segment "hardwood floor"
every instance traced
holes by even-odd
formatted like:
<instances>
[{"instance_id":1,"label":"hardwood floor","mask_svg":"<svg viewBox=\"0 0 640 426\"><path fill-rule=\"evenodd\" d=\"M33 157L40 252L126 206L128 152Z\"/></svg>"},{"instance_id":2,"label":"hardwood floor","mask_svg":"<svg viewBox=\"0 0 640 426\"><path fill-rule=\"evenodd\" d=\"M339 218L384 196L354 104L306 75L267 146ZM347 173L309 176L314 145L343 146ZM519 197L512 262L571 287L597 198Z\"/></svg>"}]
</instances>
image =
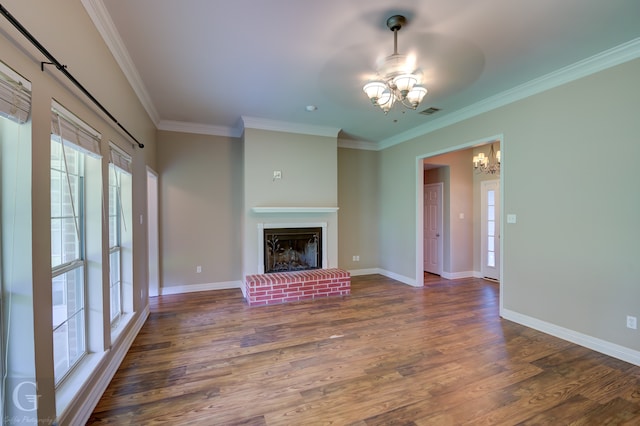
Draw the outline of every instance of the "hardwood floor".
<instances>
[{"instance_id":1,"label":"hardwood floor","mask_svg":"<svg viewBox=\"0 0 640 426\"><path fill-rule=\"evenodd\" d=\"M640 425L640 368L499 318L498 313L498 284L479 279L446 280L433 278L425 288L413 288L378 275L352 278L352 296L281 305L248 308L239 289L165 296L152 299L150 316L90 419L89 424L107 424L298 425L321 424L352 425L569 425Z\"/></svg>"}]
</instances>

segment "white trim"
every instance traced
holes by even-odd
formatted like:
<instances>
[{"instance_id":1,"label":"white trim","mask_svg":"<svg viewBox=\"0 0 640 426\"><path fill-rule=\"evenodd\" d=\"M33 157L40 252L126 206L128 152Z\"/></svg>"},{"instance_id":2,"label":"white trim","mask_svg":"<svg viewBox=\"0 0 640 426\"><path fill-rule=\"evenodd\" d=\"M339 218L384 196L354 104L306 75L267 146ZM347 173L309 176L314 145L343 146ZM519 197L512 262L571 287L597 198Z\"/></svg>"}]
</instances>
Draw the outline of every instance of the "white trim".
<instances>
[{"instance_id":1,"label":"white trim","mask_svg":"<svg viewBox=\"0 0 640 426\"><path fill-rule=\"evenodd\" d=\"M572 330L503 308L501 315L503 318L565 340L624 361L640 366L640 352L629 348Z\"/></svg>"},{"instance_id":2,"label":"white trim","mask_svg":"<svg viewBox=\"0 0 640 426\"><path fill-rule=\"evenodd\" d=\"M159 125L160 117L146 87L125 46L102 0L81 0L84 7L110 51L126 77L144 108L147 112L154 124Z\"/></svg>"},{"instance_id":3,"label":"white trim","mask_svg":"<svg viewBox=\"0 0 640 426\"><path fill-rule=\"evenodd\" d=\"M365 269L351 270L347 271L349 272L351 276L357 276L368 275L381 274L381 270L378 268L368 268L370 269Z\"/></svg>"},{"instance_id":4,"label":"white trim","mask_svg":"<svg viewBox=\"0 0 640 426\"><path fill-rule=\"evenodd\" d=\"M421 287L417 285L415 280L411 278L401 275L379 268L370 268L368 269L353 270L347 271L353 276L367 275L378 274L387 277L408 285L415 287Z\"/></svg>"},{"instance_id":5,"label":"white trim","mask_svg":"<svg viewBox=\"0 0 640 426\"><path fill-rule=\"evenodd\" d=\"M285 228L322 228L322 269L328 269L328 235L327 231L328 227L328 222L318 222L316 223L258 223L257 228L258 236L257 234L258 263L257 268L258 274L264 274L264 229Z\"/></svg>"},{"instance_id":6,"label":"white trim","mask_svg":"<svg viewBox=\"0 0 640 426\"><path fill-rule=\"evenodd\" d=\"M11 79L17 83L21 83L24 88L30 92L31 92L31 82L19 74L7 65L4 62L0 61L0 72L4 74Z\"/></svg>"},{"instance_id":7,"label":"white trim","mask_svg":"<svg viewBox=\"0 0 640 426\"><path fill-rule=\"evenodd\" d=\"M364 150L371 150L375 151L379 150L378 144L376 142L364 141L360 140L346 139L338 138L338 148L346 148Z\"/></svg>"},{"instance_id":8,"label":"white trim","mask_svg":"<svg viewBox=\"0 0 640 426\"><path fill-rule=\"evenodd\" d=\"M268 213L334 213L338 211L339 207L253 207L252 210L255 213L265 214Z\"/></svg>"},{"instance_id":9,"label":"white trim","mask_svg":"<svg viewBox=\"0 0 640 426\"><path fill-rule=\"evenodd\" d=\"M96 130L89 124L72 112L67 109L54 99L52 99L51 104L52 114L58 114L66 120L72 124L82 128L85 132L94 137L100 142L102 137L101 133ZM65 136L62 133L63 129L59 129L61 134L58 136ZM99 156L100 152L97 153ZM77 145L76 143L73 144Z\"/></svg>"},{"instance_id":10,"label":"white trim","mask_svg":"<svg viewBox=\"0 0 640 426\"><path fill-rule=\"evenodd\" d=\"M242 116L242 120L245 130L246 128L293 133L305 134L317 136L336 137L341 129L338 128L314 125L279 121L261 118Z\"/></svg>"},{"instance_id":11,"label":"white trim","mask_svg":"<svg viewBox=\"0 0 640 426\"><path fill-rule=\"evenodd\" d=\"M159 294L162 295L181 294L186 293L206 291L241 288L243 282L238 280L239 281L232 281L212 283L206 283L187 285L182 285L164 286L159 289Z\"/></svg>"},{"instance_id":12,"label":"white trim","mask_svg":"<svg viewBox=\"0 0 640 426\"><path fill-rule=\"evenodd\" d=\"M132 160L132 155L127 153L125 149L121 148L118 144L111 140L108 141L110 149L113 149L121 155L125 157L125 159L129 161L130 163ZM134 147L134 143L130 142L131 146Z\"/></svg>"},{"instance_id":13,"label":"white trim","mask_svg":"<svg viewBox=\"0 0 640 426\"><path fill-rule=\"evenodd\" d=\"M472 278L474 277L474 271L449 272L444 272L444 270L440 277L451 280L455 279Z\"/></svg>"},{"instance_id":14,"label":"white trim","mask_svg":"<svg viewBox=\"0 0 640 426\"><path fill-rule=\"evenodd\" d=\"M210 135L239 138L242 134L242 129L228 127L224 126L185 122L181 121L161 120L157 126L158 130L171 131L175 132Z\"/></svg>"},{"instance_id":15,"label":"white trim","mask_svg":"<svg viewBox=\"0 0 640 426\"><path fill-rule=\"evenodd\" d=\"M640 37L553 72L487 98L429 122L383 140L378 143L378 149L384 149L437 130L528 97L617 65L640 57Z\"/></svg>"},{"instance_id":16,"label":"white trim","mask_svg":"<svg viewBox=\"0 0 640 426\"><path fill-rule=\"evenodd\" d=\"M397 274L393 272L382 269L378 269L379 273L382 275L387 277L401 282L408 285L415 287L422 287L422 284L418 284L415 279L398 274Z\"/></svg>"},{"instance_id":17,"label":"white trim","mask_svg":"<svg viewBox=\"0 0 640 426\"><path fill-rule=\"evenodd\" d=\"M86 382L75 394L71 401L66 405L57 419L57 424L86 424L97 404L120 366L133 342L146 321L150 312L148 304L141 313L129 332L122 339L120 344L115 352L113 353L110 361L95 380L91 380L91 386L88 387ZM101 364L104 360L104 352L100 360Z\"/></svg>"}]
</instances>

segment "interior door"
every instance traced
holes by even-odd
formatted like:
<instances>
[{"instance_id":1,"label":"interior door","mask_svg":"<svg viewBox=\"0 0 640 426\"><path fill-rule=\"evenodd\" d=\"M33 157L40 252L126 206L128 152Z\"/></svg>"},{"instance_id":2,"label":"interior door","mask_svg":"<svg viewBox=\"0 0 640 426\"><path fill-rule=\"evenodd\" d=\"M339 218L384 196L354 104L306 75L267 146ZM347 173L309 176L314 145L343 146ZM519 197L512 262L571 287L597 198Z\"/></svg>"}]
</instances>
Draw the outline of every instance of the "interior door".
<instances>
[{"instance_id":1,"label":"interior door","mask_svg":"<svg viewBox=\"0 0 640 426\"><path fill-rule=\"evenodd\" d=\"M481 229L481 241L482 275L487 278L496 280L500 280L500 189L499 180L489 180L481 182L481 220L482 224Z\"/></svg>"},{"instance_id":2,"label":"interior door","mask_svg":"<svg viewBox=\"0 0 640 426\"><path fill-rule=\"evenodd\" d=\"M424 271L434 274L441 275L443 266L443 231L442 200L443 184L440 183L424 185Z\"/></svg>"}]
</instances>

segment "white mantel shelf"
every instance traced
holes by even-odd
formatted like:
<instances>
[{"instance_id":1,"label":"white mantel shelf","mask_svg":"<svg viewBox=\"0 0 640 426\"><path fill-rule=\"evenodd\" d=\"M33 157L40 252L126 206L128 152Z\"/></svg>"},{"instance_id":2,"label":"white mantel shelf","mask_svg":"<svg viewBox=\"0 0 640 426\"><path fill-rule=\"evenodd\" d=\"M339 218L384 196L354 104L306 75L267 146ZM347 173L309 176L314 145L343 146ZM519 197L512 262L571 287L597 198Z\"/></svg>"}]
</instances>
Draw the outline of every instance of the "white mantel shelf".
<instances>
[{"instance_id":1,"label":"white mantel shelf","mask_svg":"<svg viewBox=\"0 0 640 426\"><path fill-rule=\"evenodd\" d=\"M339 207L253 207L252 210L256 213L333 213L338 211Z\"/></svg>"}]
</instances>

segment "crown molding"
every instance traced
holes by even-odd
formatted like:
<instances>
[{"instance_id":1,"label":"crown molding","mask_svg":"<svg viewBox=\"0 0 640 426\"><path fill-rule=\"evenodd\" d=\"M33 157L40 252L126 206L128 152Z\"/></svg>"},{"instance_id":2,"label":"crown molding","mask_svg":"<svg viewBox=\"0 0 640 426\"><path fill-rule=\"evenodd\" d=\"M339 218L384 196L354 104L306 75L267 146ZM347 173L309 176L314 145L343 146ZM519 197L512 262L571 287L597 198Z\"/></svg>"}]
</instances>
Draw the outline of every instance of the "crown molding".
<instances>
[{"instance_id":1,"label":"crown molding","mask_svg":"<svg viewBox=\"0 0 640 426\"><path fill-rule=\"evenodd\" d=\"M430 133L434 131L517 101L603 70L640 57L640 37L630 41L538 78L475 103L471 105L409 130L379 142L378 149L384 149Z\"/></svg>"},{"instance_id":2,"label":"crown molding","mask_svg":"<svg viewBox=\"0 0 640 426\"><path fill-rule=\"evenodd\" d=\"M147 113L156 126L160 121L160 117L138 72L111 18L102 0L81 0L84 7L110 51L126 77Z\"/></svg>"},{"instance_id":3,"label":"crown molding","mask_svg":"<svg viewBox=\"0 0 640 426\"><path fill-rule=\"evenodd\" d=\"M158 130L171 131L185 133L190 133L199 134L220 136L238 138L242 136L242 129L213 125L167 120L161 120L157 125Z\"/></svg>"},{"instance_id":4,"label":"crown molding","mask_svg":"<svg viewBox=\"0 0 640 426\"><path fill-rule=\"evenodd\" d=\"M286 122L254 117L241 116L244 128L284 132L304 134L316 136L336 137L341 129L331 127L296 123Z\"/></svg>"},{"instance_id":5,"label":"crown molding","mask_svg":"<svg viewBox=\"0 0 640 426\"><path fill-rule=\"evenodd\" d=\"M360 140L346 139L338 138L338 148L346 148L362 150L371 150L375 151L379 150L378 144L376 142L372 142Z\"/></svg>"},{"instance_id":6,"label":"crown molding","mask_svg":"<svg viewBox=\"0 0 640 426\"><path fill-rule=\"evenodd\" d=\"M340 209L337 207L291 207L283 206L281 207L253 207L252 210L255 213L265 214L272 213L335 213Z\"/></svg>"}]
</instances>

